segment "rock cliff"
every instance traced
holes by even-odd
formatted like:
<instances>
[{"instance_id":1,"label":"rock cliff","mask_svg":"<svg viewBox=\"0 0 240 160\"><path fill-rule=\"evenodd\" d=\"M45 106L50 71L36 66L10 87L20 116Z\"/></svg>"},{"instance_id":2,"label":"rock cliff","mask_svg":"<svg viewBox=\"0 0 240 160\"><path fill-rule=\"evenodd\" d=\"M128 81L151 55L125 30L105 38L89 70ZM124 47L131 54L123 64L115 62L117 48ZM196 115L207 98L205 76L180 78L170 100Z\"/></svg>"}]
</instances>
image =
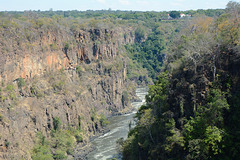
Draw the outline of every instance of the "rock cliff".
<instances>
[{"instance_id":1,"label":"rock cliff","mask_svg":"<svg viewBox=\"0 0 240 160\"><path fill-rule=\"evenodd\" d=\"M128 59L122 55L124 43L134 43L134 36L131 34L132 28L125 28L117 27L113 29L88 29L75 31L56 25L56 28L46 29L47 30L32 27L28 35L21 29L3 28L0 32L0 80L1 84L0 95L0 159L31 159L31 151L36 141L36 134L40 132L45 136L49 137L54 127L53 120L57 116L61 121L61 129L65 129L70 126L75 128L80 127L83 132L83 141L86 145L91 137L103 131L100 119L100 115L108 116L114 113L122 113L127 112L130 108L128 101L129 97L123 94L126 90L133 93L134 87L126 78L126 74L127 70L126 65Z\"/></svg>"}]
</instances>

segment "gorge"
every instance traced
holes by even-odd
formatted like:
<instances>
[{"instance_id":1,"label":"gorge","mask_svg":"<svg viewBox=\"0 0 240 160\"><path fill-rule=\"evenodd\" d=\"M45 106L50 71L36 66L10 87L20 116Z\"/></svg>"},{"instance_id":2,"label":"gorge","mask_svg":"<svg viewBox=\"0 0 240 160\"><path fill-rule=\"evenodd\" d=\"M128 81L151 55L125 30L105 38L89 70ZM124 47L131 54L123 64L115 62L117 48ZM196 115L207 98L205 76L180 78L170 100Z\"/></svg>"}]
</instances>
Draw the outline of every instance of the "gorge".
<instances>
[{"instance_id":1,"label":"gorge","mask_svg":"<svg viewBox=\"0 0 240 160\"><path fill-rule=\"evenodd\" d=\"M87 159L92 160L102 160L116 158L120 158L119 152L120 148L118 148L118 146L117 141L122 138L125 140L127 138L127 134L129 130L129 127L132 128L134 127L134 119L136 112L145 101L145 96L147 93L148 88L147 87L143 88L137 88L136 90L136 94L137 96L140 100L136 102L132 102L132 105L135 109L135 111L131 113L126 114L109 118L110 125L109 123L108 127L110 131L103 135L93 140L92 145L96 147L96 149L88 154ZM132 124L131 125L131 126L128 125Z\"/></svg>"},{"instance_id":2,"label":"gorge","mask_svg":"<svg viewBox=\"0 0 240 160\"><path fill-rule=\"evenodd\" d=\"M83 160L87 158L91 160L98 159L148 160L176 159L193 160L238 159L240 154L239 124L240 104L240 92L239 88L240 80L239 68L240 64L240 2L230 1L224 9L217 9L158 12L152 11L121 11L117 10L57 11L0 11L0 159L55 160L69 159ZM138 89L144 86L148 86L148 92L144 89ZM142 101L137 103L139 94ZM146 102L142 104L144 97ZM130 121L134 118L134 124Z\"/></svg>"},{"instance_id":3,"label":"gorge","mask_svg":"<svg viewBox=\"0 0 240 160\"><path fill-rule=\"evenodd\" d=\"M121 49L125 44L134 42L134 35L130 35L132 28L124 28L118 27L111 30L107 29L72 30L56 21L52 26L46 26L49 24L39 24L42 19L37 19L33 22L23 21L18 21L13 19L10 23L8 27L1 28L1 55L0 70L1 92L0 96L1 106L1 122L0 126L1 138L0 142L1 146L0 159L31 159L32 155L32 149L38 141L38 134L50 141L59 134L57 130L67 131L72 133L68 136L70 147L66 147L62 153L55 149L54 154L64 156L66 151L71 155L73 151L72 149L77 142L87 144L90 137L95 136L102 132L108 115L126 113L132 110L129 104L129 99L134 96L135 88L133 83L127 79L127 65L128 59L124 57ZM36 27L30 26L27 31L23 28L18 28L24 23L28 23L23 25L40 25ZM124 38L124 34L129 36Z\"/></svg>"}]
</instances>

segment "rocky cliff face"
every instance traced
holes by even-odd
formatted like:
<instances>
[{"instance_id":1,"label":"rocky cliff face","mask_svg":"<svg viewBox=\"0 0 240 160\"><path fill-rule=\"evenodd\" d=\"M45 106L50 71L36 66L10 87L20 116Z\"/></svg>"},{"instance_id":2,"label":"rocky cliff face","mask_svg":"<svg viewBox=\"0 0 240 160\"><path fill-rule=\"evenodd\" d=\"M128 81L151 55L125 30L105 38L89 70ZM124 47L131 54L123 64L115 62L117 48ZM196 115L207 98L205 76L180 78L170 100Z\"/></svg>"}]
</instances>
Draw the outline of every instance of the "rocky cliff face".
<instances>
[{"instance_id":1,"label":"rocky cliff face","mask_svg":"<svg viewBox=\"0 0 240 160\"><path fill-rule=\"evenodd\" d=\"M115 28L114 30L104 29L95 29L74 31L58 28L59 29L43 31L35 29L29 37L21 41L15 32L8 32L8 29L1 30L0 45L0 80L1 84L0 97L0 159L31 159L31 151L36 139L36 133L41 132L44 136L49 137L53 127L53 119L58 116L62 123L61 128L66 129L69 125L75 128L80 127L84 132L83 139L84 143L88 143L88 138L102 131L102 125L99 120L101 114L106 116L113 113L126 112L130 109L129 104L123 94L125 90L133 91L132 85L126 78L126 67L127 59L122 56L122 48L124 44L134 42L134 38L130 33L133 28ZM26 84L19 84L19 78L23 78Z\"/></svg>"},{"instance_id":2,"label":"rocky cliff face","mask_svg":"<svg viewBox=\"0 0 240 160\"><path fill-rule=\"evenodd\" d=\"M0 81L7 81L7 82L15 80L20 77L25 79L34 77L36 75L40 75L48 71L55 71L61 69L75 69L76 66L80 64L85 63L89 64L98 60L105 60L111 58L115 58L120 51L120 47L125 44L134 42L134 37L130 35L131 28L126 29L118 28L114 29L116 30L100 29L91 29L86 31L82 30L75 32L68 31L64 30L56 30L44 32L42 31L37 31L37 29L33 39L19 42L18 37L13 37L17 35L9 35L7 36L3 33L1 38L2 46L1 45ZM5 37L12 39L6 42L5 41ZM129 34L128 38L124 38L124 34Z\"/></svg>"}]
</instances>

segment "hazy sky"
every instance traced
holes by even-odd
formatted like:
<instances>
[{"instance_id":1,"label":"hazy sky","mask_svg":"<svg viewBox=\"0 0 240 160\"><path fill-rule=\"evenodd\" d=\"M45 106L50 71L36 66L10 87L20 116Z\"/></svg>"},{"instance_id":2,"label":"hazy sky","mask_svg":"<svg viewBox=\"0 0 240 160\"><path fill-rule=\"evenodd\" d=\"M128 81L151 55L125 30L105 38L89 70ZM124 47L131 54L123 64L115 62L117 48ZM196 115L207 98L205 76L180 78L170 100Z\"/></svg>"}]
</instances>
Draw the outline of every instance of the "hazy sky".
<instances>
[{"instance_id":1,"label":"hazy sky","mask_svg":"<svg viewBox=\"0 0 240 160\"><path fill-rule=\"evenodd\" d=\"M229 1L230 0L0 0L0 11L11 11L16 10L20 11L27 10L49 10L51 7L54 11L59 10L96 10L107 9L111 8L113 10L128 10L151 11L153 10L158 11L181 10L187 10L194 9L192 10L201 9L209 9L224 8Z\"/></svg>"}]
</instances>

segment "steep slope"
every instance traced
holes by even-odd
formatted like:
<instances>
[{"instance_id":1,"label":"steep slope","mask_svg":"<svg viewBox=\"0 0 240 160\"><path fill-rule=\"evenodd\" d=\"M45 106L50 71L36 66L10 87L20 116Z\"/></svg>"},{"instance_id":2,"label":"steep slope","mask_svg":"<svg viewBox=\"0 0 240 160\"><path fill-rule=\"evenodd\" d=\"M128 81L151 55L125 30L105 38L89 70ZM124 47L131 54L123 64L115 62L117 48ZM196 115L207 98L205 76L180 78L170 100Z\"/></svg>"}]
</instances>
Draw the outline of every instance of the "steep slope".
<instances>
[{"instance_id":1,"label":"steep slope","mask_svg":"<svg viewBox=\"0 0 240 160\"><path fill-rule=\"evenodd\" d=\"M240 108L239 97L240 93L239 88L240 79L238 66L240 65L239 34L240 33L239 22L240 4L236 2L229 2L226 9L226 13L215 19L209 17L201 16L194 18L185 28L176 39L175 44L172 48L172 53L167 56L165 66L165 72L161 73L154 85L150 86L148 95L146 97L146 104L141 107L137 114L138 121L136 127L129 132L128 138L123 144L123 155L124 159L188 159L238 159L239 155L239 118Z\"/></svg>"},{"instance_id":2,"label":"steep slope","mask_svg":"<svg viewBox=\"0 0 240 160\"><path fill-rule=\"evenodd\" d=\"M134 90L134 85L126 79L126 69L127 57L122 56L122 49L123 45L134 42L134 35L129 35L133 28L129 27L116 27L113 29L104 28L100 29L71 29L62 21L51 19L45 19L46 21L39 19L21 20L15 19L3 21L0 31L0 79L1 83L0 96L0 131L1 135L0 144L0 159L31 159L33 145L39 142L37 136L39 133L51 143L55 142L50 138L56 135L60 130L64 131L78 130L78 136L74 135L74 145L77 141L87 144L90 137L102 132L106 121L105 117L112 114L128 112L131 108L129 104L130 95ZM51 149L51 154L56 157L60 155L56 146ZM77 154L63 150L63 156ZM129 36L124 38L124 34ZM126 95L126 91L130 92Z\"/></svg>"}]
</instances>

